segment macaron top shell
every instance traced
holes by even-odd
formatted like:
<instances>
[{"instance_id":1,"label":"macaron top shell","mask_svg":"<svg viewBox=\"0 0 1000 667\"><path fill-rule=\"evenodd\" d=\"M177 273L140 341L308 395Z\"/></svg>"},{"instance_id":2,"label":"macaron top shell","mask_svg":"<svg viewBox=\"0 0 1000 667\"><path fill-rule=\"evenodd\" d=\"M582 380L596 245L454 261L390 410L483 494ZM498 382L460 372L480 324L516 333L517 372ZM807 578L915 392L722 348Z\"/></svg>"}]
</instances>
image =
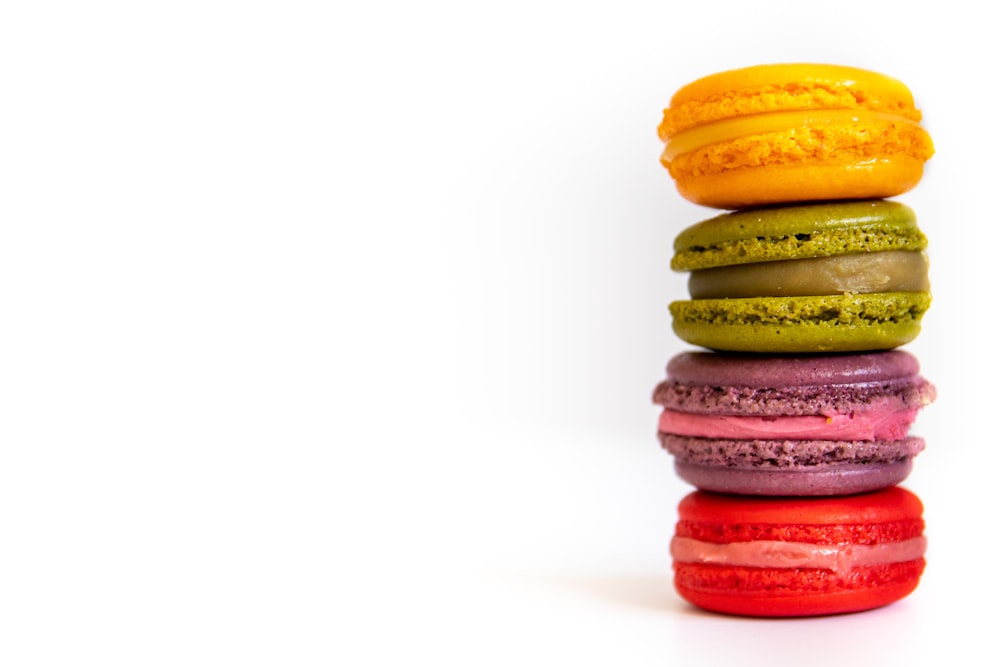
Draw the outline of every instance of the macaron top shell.
<instances>
[{"instance_id":1,"label":"macaron top shell","mask_svg":"<svg viewBox=\"0 0 1000 667\"><path fill-rule=\"evenodd\" d=\"M917 122L921 121L921 113L915 106L911 92L903 83L889 76L853 67L824 64L768 64L730 70L707 76L686 85L674 93L658 131L660 138L665 141L671 137L694 127L735 117L778 111L821 109L861 109L896 115Z\"/></svg>"},{"instance_id":2,"label":"macaron top shell","mask_svg":"<svg viewBox=\"0 0 1000 667\"><path fill-rule=\"evenodd\" d=\"M671 268L676 271L689 271L742 264L899 250L922 251L928 247L927 238L918 227L915 213L907 206L895 201L875 200L751 209L719 215L686 228L675 239Z\"/></svg>"},{"instance_id":3,"label":"macaron top shell","mask_svg":"<svg viewBox=\"0 0 1000 667\"><path fill-rule=\"evenodd\" d=\"M691 414L761 416L825 415L848 415L873 409L920 410L936 398L936 387L918 374L918 364L913 356L900 349L851 355L841 354L803 356L696 352L682 353L672 358L667 367L668 377L655 388L652 401L668 410Z\"/></svg>"},{"instance_id":4,"label":"macaron top shell","mask_svg":"<svg viewBox=\"0 0 1000 667\"><path fill-rule=\"evenodd\" d=\"M762 388L767 387L833 385L881 382L913 377L919 372L919 364L913 354L900 350L864 354L842 355L773 356L769 355L687 352L676 355L667 364L668 379L687 385L737 386Z\"/></svg>"},{"instance_id":5,"label":"macaron top shell","mask_svg":"<svg viewBox=\"0 0 1000 667\"><path fill-rule=\"evenodd\" d=\"M700 492L689 494L681 502L678 508L680 522L731 524L747 526L768 524L790 526L825 526L849 524L888 524L910 521L921 521L924 506L916 495L900 487L896 486L875 493L817 498L806 502L793 498L746 496Z\"/></svg>"}]
</instances>

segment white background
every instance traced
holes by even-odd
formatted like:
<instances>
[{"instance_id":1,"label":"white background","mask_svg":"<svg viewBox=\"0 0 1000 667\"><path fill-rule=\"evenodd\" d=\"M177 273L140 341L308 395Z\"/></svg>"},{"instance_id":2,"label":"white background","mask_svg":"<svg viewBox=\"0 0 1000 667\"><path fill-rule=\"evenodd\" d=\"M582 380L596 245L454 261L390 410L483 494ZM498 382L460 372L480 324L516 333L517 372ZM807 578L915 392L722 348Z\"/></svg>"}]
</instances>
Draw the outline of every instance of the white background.
<instances>
[{"instance_id":1,"label":"white background","mask_svg":"<svg viewBox=\"0 0 1000 667\"><path fill-rule=\"evenodd\" d=\"M0 659L3 665L522 665L875 664L938 656L967 664L992 645L994 619L975 610L997 596L993 437L984 424L995 408L991 318L998 228L993 217L997 44L991 22L964 3L858 2L504 2L181 2L10 2L0 8ZM929 442L906 485L924 499L930 544L925 580L907 600L876 612L823 619L768 621L727 618L694 611L672 592L668 545L678 500L688 491L657 444L650 394L668 358L687 347L671 334L667 302L685 295L685 277L668 271L672 239L682 228L716 213L682 201L658 161L657 123L674 89L707 73L753 64L796 61L845 63L894 75L910 85L937 147L922 183L906 196L930 239L935 302L911 350L941 394L913 429Z\"/></svg>"}]
</instances>

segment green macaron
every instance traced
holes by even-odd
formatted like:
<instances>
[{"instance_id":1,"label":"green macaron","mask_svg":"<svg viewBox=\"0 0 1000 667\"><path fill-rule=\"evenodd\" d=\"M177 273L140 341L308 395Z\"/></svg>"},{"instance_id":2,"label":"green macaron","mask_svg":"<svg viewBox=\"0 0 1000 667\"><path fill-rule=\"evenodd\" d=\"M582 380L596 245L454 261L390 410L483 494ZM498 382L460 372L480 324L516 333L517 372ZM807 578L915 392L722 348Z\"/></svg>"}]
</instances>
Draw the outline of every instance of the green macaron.
<instances>
[{"instance_id":1,"label":"green macaron","mask_svg":"<svg viewBox=\"0 0 1000 667\"><path fill-rule=\"evenodd\" d=\"M676 237L671 267L678 271L690 271L689 288L692 299L670 303L674 332L686 342L712 349L743 352L794 353L879 350L893 348L913 340L920 332L920 320L932 301L927 276L926 238L917 226L914 211L901 203L882 200L861 201L752 209L724 214L689 227Z\"/></svg>"}]
</instances>

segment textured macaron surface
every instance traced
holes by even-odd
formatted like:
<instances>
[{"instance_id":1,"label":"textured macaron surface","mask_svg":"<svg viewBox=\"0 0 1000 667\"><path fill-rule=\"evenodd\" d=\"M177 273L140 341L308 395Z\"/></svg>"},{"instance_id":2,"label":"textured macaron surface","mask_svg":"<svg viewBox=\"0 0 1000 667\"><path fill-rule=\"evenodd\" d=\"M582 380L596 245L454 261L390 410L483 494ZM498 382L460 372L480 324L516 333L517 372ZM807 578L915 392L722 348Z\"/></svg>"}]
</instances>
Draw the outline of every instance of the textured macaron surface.
<instances>
[{"instance_id":1,"label":"textured macaron surface","mask_svg":"<svg viewBox=\"0 0 1000 667\"><path fill-rule=\"evenodd\" d=\"M779 387L803 387L835 385L854 385L912 378L919 373L919 361L907 351L894 351L855 355L765 356L742 354L713 354L701 352L684 352L674 356L668 363L666 371L669 379L687 385L707 385L740 386L760 388Z\"/></svg>"},{"instance_id":2,"label":"textured macaron surface","mask_svg":"<svg viewBox=\"0 0 1000 667\"><path fill-rule=\"evenodd\" d=\"M678 506L677 535L717 543L770 540L831 544L868 544L909 539L923 533L923 505L914 494L900 487L892 487L875 493L807 500L783 498L748 498L723 494L696 492L687 495Z\"/></svg>"},{"instance_id":3,"label":"textured macaron surface","mask_svg":"<svg viewBox=\"0 0 1000 667\"><path fill-rule=\"evenodd\" d=\"M733 265L849 254L863 254L896 250L921 251L927 249L927 239L918 227L913 210L897 201L876 200L867 201L759 208L723 214L688 227L675 237L671 268L677 271L687 271Z\"/></svg>"},{"instance_id":4,"label":"textured macaron surface","mask_svg":"<svg viewBox=\"0 0 1000 667\"><path fill-rule=\"evenodd\" d=\"M674 332L682 339L692 344L715 350L769 353L843 352L891 349L912 341L919 335L921 319L931 305L931 294L924 292L886 292L886 293L718 299L699 299L673 302L669 305Z\"/></svg>"},{"instance_id":5,"label":"textured macaron surface","mask_svg":"<svg viewBox=\"0 0 1000 667\"><path fill-rule=\"evenodd\" d=\"M684 197L699 204L728 209L778 202L889 197L909 190L922 178L924 162L934 154L932 141L920 124L921 115L905 85L895 79L856 68L817 64L782 64L751 67L712 75L683 87L672 98L657 132L666 145L660 158Z\"/></svg>"},{"instance_id":6,"label":"textured macaron surface","mask_svg":"<svg viewBox=\"0 0 1000 667\"><path fill-rule=\"evenodd\" d=\"M663 140L695 127L737 117L774 112L825 109L842 109L865 110L894 115L920 122L921 115L908 88L899 80L866 70L836 65L814 64L777 64L755 66L726 71L704 77L685 86L676 92L664 114L658 133Z\"/></svg>"},{"instance_id":7,"label":"textured macaron surface","mask_svg":"<svg viewBox=\"0 0 1000 667\"><path fill-rule=\"evenodd\" d=\"M877 492L830 498L754 498L697 491L682 499L671 552L674 556L675 586L683 598L707 609L727 613L757 616L802 616L860 611L888 604L908 595L916 586L925 566L922 508L919 498L897 486Z\"/></svg>"},{"instance_id":8,"label":"textured macaron surface","mask_svg":"<svg viewBox=\"0 0 1000 667\"><path fill-rule=\"evenodd\" d=\"M676 236L671 269L691 272L689 287L692 299L670 303L674 332L685 341L711 349L750 352L856 351L890 349L911 341L920 333L920 322L931 302L926 251L927 241L911 208L894 201L877 200L756 208L720 215L689 227Z\"/></svg>"},{"instance_id":9,"label":"textured macaron surface","mask_svg":"<svg viewBox=\"0 0 1000 667\"><path fill-rule=\"evenodd\" d=\"M673 357L667 365L667 378L656 386L653 396L653 403L673 410L702 414L756 415L762 416L849 413L864 409L866 405L884 402L889 399L903 408L920 409L936 398L935 386L919 375L919 364L914 356L902 350L845 355L761 355L697 352L684 352Z\"/></svg>"},{"instance_id":10,"label":"textured macaron surface","mask_svg":"<svg viewBox=\"0 0 1000 667\"><path fill-rule=\"evenodd\" d=\"M688 352L674 356L667 366L667 378L654 389L653 402L663 407L657 432L663 448L674 457L677 475L699 489L753 495L837 495L871 491L902 482L912 470L912 459L925 448L924 440L908 433L919 411L936 397L935 387L920 375L916 358L902 350L848 355L776 355Z\"/></svg>"}]
</instances>

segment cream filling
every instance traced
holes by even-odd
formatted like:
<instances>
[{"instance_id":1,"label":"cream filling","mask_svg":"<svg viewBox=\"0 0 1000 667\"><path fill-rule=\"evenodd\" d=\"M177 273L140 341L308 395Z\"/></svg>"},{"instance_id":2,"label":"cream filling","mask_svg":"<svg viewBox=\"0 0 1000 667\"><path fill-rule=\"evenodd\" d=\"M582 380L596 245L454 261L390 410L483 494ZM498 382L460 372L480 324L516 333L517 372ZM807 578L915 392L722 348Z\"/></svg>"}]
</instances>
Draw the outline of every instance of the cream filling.
<instances>
[{"instance_id":1,"label":"cream filling","mask_svg":"<svg viewBox=\"0 0 1000 667\"><path fill-rule=\"evenodd\" d=\"M928 258L925 252L900 250L863 254L853 254L814 258L763 262L691 271L688 286L693 299L834 295L846 293L905 292L930 292L928 276Z\"/></svg>"},{"instance_id":2,"label":"cream filling","mask_svg":"<svg viewBox=\"0 0 1000 667\"><path fill-rule=\"evenodd\" d=\"M676 562L766 568L813 568L829 570L836 572L847 572L856 567L912 561L924 557L927 543L924 535L907 540L870 545L837 544L833 545L763 540L717 544L684 537L673 537L670 547L671 555Z\"/></svg>"},{"instance_id":3,"label":"cream filling","mask_svg":"<svg viewBox=\"0 0 1000 667\"><path fill-rule=\"evenodd\" d=\"M776 440L789 439L860 441L899 440L905 438L918 413L917 408L900 408L894 400L887 398L869 405L867 410L847 414L775 416L697 414L667 409L662 410L658 423L658 430L663 433L692 437L745 440L760 439Z\"/></svg>"},{"instance_id":4,"label":"cream filling","mask_svg":"<svg viewBox=\"0 0 1000 667\"><path fill-rule=\"evenodd\" d=\"M741 137L786 130L790 128L823 125L833 123L845 124L882 122L909 124L919 129L920 124L899 115L856 109L813 109L764 113L722 120L692 128L669 138L666 142L662 157L665 162L669 162L677 156L711 144L737 139Z\"/></svg>"}]
</instances>

